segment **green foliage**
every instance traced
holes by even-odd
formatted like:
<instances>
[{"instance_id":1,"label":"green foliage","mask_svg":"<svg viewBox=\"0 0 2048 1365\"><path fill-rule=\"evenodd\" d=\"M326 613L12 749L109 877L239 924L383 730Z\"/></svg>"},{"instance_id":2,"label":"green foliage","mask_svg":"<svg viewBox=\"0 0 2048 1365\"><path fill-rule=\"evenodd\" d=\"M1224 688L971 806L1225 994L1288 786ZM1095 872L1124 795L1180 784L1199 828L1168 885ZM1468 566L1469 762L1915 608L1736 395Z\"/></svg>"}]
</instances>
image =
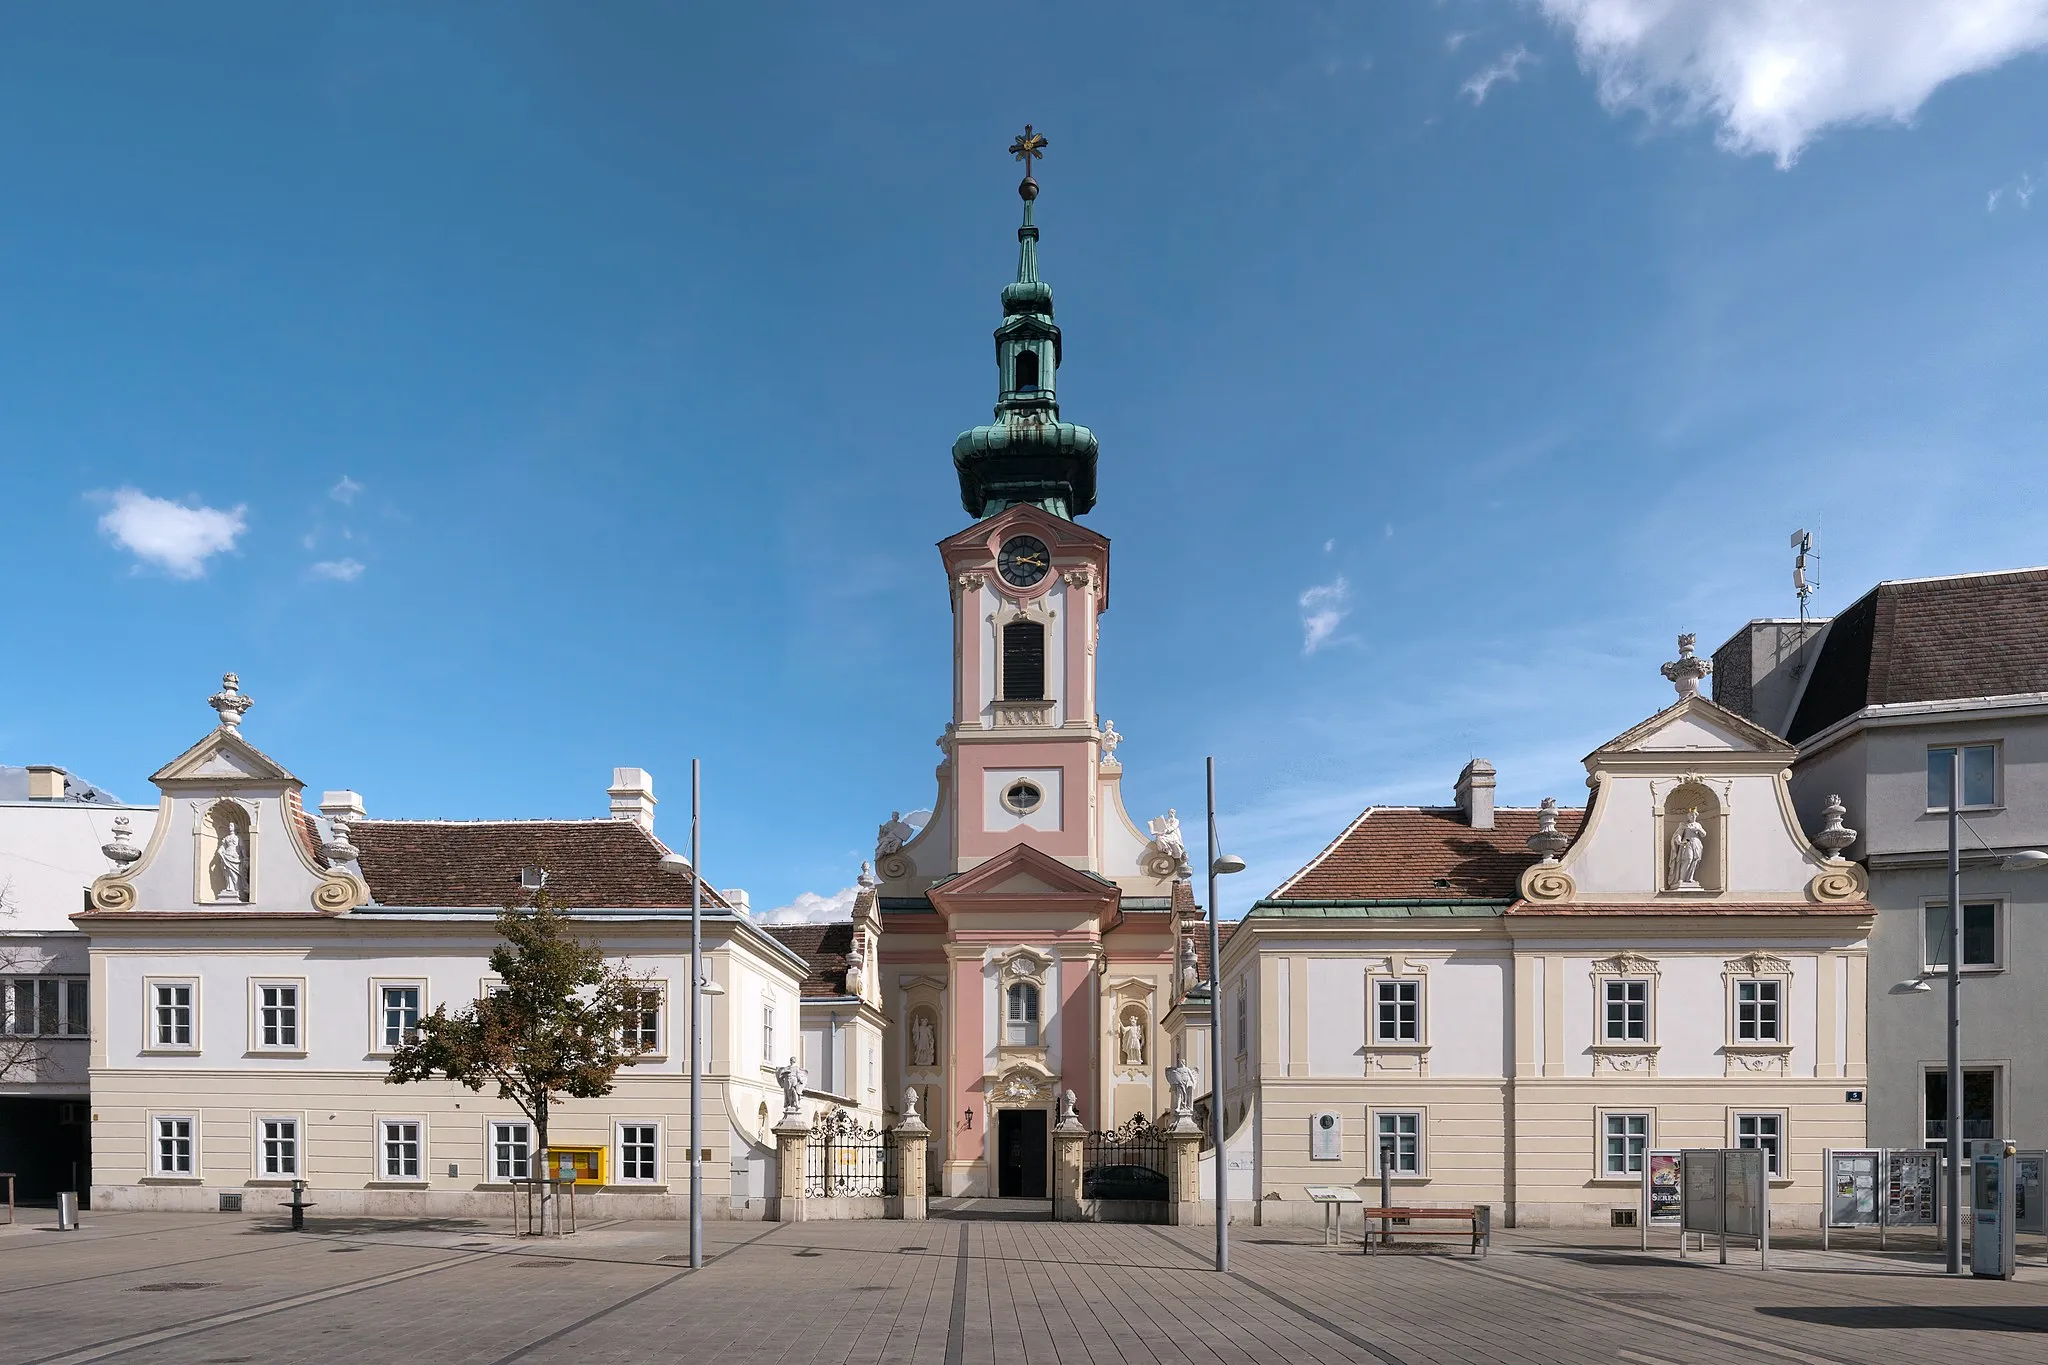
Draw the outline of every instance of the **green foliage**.
<instances>
[{"instance_id":1,"label":"green foliage","mask_svg":"<svg viewBox=\"0 0 2048 1365\"><path fill-rule=\"evenodd\" d=\"M629 1012L647 983L618 963L607 964L599 947L579 940L569 919L539 893L529 907L506 906L496 920L502 941L488 959L499 984L486 997L452 1014L445 1003L420 1020L417 1035L394 1051L386 1081L395 1085L446 1077L477 1092L494 1083L499 1097L517 1104L536 1126L537 1156L547 1150L550 1109L559 1099L608 1095L618 1069L634 1054L622 1039Z\"/></svg>"}]
</instances>

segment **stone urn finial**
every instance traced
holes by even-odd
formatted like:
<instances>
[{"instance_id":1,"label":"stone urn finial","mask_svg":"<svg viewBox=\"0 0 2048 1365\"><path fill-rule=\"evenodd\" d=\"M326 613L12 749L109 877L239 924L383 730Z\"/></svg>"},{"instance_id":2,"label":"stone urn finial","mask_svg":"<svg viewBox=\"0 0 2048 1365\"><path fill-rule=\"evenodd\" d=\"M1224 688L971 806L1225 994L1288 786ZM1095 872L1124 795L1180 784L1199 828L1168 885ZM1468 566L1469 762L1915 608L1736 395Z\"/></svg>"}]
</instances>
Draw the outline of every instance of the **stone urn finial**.
<instances>
[{"instance_id":1,"label":"stone urn finial","mask_svg":"<svg viewBox=\"0 0 2048 1365\"><path fill-rule=\"evenodd\" d=\"M208 704L218 713L220 729L238 730L244 714L253 704L253 699L240 692L238 677L234 672L224 673L222 690L210 698Z\"/></svg>"},{"instance_id":2,"label":"stone urn finial","mask_svg":"<svg viewBox=\"0 0 2048 1365\"><path fill-rule=\"evenodd\" d=\"M1538 831L1527 839L1527 848L1540 855L1544 863L1555 863L1560 855L1570 844L1570 837L1558 829L1559 811L1555 797L1544 797L1538 809Z\"/></svg>"},{"instance_id":3,"label":"stone urn finial","mask_svg":"<svg viewBox=\"0 0 2048 1365\"><path fill-rule=\"evenodd\" d=\"M1695 654L1696 634L1688 631L1677 636L1679 658L1661 665L1660 672L1673 684L1680 698L1698 695L1700 682L1712 672L1711 663Z\"/></svg>"},{"instance_id":4,"label":"stone urn finial","mask_svg":"<svg viewBox=\"0 0 2048 1365\"><path fill-rule=\"evenodd\" d=\"M1825 821L1824 828L1813 836L1812 842L1826 852L1831 860L1840 860L1843 850L1855 841L1859 832L1843 824L1846 810L1839 795L1830 795L1822 813Z\"/></svg>"},{"instance_id":5,"label":"stone urn finial","mask_svg":"<svg viewBox=\"0 0 2048 1365\"><path fill-rule=\"evenodd\" d=\"M330 818L331 836L321 847L321 852L329 866L340 866L357 861L360 852L351 842L348 822L339 816Z\"/></svg>"},{"instance_id":6,"label":"stone urn finial","mask_svg":"<svg viewBox=\"0 0 2048 1365\"><path fill-rule=\"evenodd\" d=\"M132 843L129 816L114 817L111 841L102 846L102 852L115 866L116 872L123 871L141 858L143 852Z\"/></svg>"}]
</instances>

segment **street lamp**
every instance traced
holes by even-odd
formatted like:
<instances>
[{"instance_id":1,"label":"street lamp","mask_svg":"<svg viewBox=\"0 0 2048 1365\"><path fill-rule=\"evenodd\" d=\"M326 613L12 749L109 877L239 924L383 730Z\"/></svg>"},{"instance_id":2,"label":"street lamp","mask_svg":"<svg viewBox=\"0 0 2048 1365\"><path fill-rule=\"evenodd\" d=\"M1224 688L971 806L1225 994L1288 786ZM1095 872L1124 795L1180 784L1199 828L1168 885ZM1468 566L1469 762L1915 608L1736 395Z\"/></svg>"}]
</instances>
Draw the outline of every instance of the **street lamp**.
<instances>
[{"instance_id":1,"label":"street lamp","mask_svg":"<svg viewBox=\"0 0 2048 1365\"><path fill-rule=\"evenodd\" d=\"M697 874L700 854L700 761L691 759L691 820L690 853L687 859L670 852L659 861L664 873L691 876L691 900L689 1034L689 1122L690 1126L689 1185L690 1232L689 1237L689 1266L700 1270L703 1264L702 1233L702 1089L701 1008L707 985L703 974L701 920L701 877Z\"/></svg>"},{"instance_id":2,"label":"street lamp","mask_svg":"<svg viewBox=\"0 0 2048 1365\"><path fill-rule=\"evenodd\" d=\"M1232 854L1218 852L1215 793L1215 765L1213 756L1207 759L1207 828L1209 975L1211 1013L1210 1080L1210 1128L1214 1153L1216 1228L1216 1268L1219 1273L1228 1271L1228 1187L1222 1095L1223 1056L1223 1023L1219 965L1220 945L1217 877L1245 871L1246 861Z\"/></svg>"},{"instance_id":3,"label":"street lamp","mask_svg":"<svg viewBox=\"0 0 2048 1365\"><path fill-rule=\"evenodd\" d=\"M1944 1179L1946 1270L1948 1274L1962 1274L1961 1240L1963 1090L1961 1048L1960 991L1964 941L1961 896L1961 809L1963 802L1963 745L1959 742L1951 746L1947 819L1947 854L1949 939L1947 970L1947 1063L1945 1133L1947 1168ZM1998 859L2004 870L2032 870L2048 864L2048 852L2022 849ZM1924 975L1906 988L1928 990Z\"/></svg>"}]
</instances>

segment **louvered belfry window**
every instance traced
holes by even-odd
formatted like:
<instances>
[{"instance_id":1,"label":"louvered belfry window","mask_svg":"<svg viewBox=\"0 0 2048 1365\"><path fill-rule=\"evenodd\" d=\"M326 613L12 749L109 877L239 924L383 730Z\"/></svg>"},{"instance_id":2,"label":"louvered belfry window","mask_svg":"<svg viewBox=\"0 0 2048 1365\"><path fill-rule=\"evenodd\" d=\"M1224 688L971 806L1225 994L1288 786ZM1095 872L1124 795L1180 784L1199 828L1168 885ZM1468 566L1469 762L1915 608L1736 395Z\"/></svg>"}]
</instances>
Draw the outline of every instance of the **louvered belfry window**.
<instances>
[{"instance_id":1,"label":"louvered belfry window","mask_svg":"<svg viewBox=\"0 0 2048 1365\"><path fill-rule=\"evenodd\" d=\"M1044 627L1039 621L1015 620L1003 626L1003 681L1002 694L1004 700L1038 700L1044 697L1045 665Z\"/></svg>"}]
</instances>

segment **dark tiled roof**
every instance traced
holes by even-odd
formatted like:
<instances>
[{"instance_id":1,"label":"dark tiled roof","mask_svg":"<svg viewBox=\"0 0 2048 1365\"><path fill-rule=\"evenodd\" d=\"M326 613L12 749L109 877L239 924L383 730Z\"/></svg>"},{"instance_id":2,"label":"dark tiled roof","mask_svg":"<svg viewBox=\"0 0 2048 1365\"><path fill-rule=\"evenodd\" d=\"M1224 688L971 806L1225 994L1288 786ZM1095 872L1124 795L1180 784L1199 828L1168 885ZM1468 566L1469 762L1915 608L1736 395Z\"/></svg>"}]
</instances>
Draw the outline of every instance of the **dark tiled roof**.
<instances>
[{"instance_id":1,"label":"dark tiled roof","mask_svg":"<svg viewBox=\"0 0 2048 1365\"><path fill-rule=\"evenodd\" d=\"M849 995L846 985L847 955L853 944L853 924L849 921L812 924L774 924L762 926L766 932L804 959L809 970L801 985L800 994L804 997L837 997Z\"/></svg>"},{"instance_id":2,"label":"dark tiled roof","mask_svg":"<svg viewBox=\"0 0 2048 1365\"><path fill-rule=\"evenodd\" d=\"M1538 827L1535 809L1497 808L1493 830L1473 829L1457 808L1374 807L1367 810L1318 857L1271 894L1270 900L1342 901L1409 899L1441 901L1459 899L1509 900L1518 896L1520 874L1539 859L1525 843ZM1576 838L1585 812L1578 808L1559 808L1558 829Z\"/></svg>"},{"instance_id":3,"label":"dark tiled roof","mask_svg":"<svg viewBox=\"0 0 2048 1365\"><path fill-rule=\"evenodd\" d=\"M521 869L535 865L547 871L546 893L555 905L567 908L688 909L692 878L664 873L658 863L667 850L635 822L624 820L599 820L454 822L366 820L351 822L348 829L375 901L383 906L490 907L525 903L531 895L521 887ZM724 907L725 903L707 883L702 900L707 907Z\"/></svg>"},{"instance_id":4,"label":"dark tiled roof","mask_svg":"<svg viewBox=\"0 0 2048 1365\"><path fill-rule=\"evenodd\" d=\"M99 788L74 774L64 771L63 797L47 803L53 805L61 803L80 804L116 805L122 804L116 796ZM27 767L0 764L0 800L13 801L25 801L29 799L29 775Z\"/></svg>"},{"instance_id":5,"label":"dark tiled roof","mask_svg":"<svg viewBox=\"0 0 2048 1365\"><path fill-rule=\"evenodd\" d=\"M2009 572L1881 583L1832 620L1787 736L1796 743L1867 706L1904 702L1952 700L2048 690L2048 567Z\"/></svg>"}]
</instances>

